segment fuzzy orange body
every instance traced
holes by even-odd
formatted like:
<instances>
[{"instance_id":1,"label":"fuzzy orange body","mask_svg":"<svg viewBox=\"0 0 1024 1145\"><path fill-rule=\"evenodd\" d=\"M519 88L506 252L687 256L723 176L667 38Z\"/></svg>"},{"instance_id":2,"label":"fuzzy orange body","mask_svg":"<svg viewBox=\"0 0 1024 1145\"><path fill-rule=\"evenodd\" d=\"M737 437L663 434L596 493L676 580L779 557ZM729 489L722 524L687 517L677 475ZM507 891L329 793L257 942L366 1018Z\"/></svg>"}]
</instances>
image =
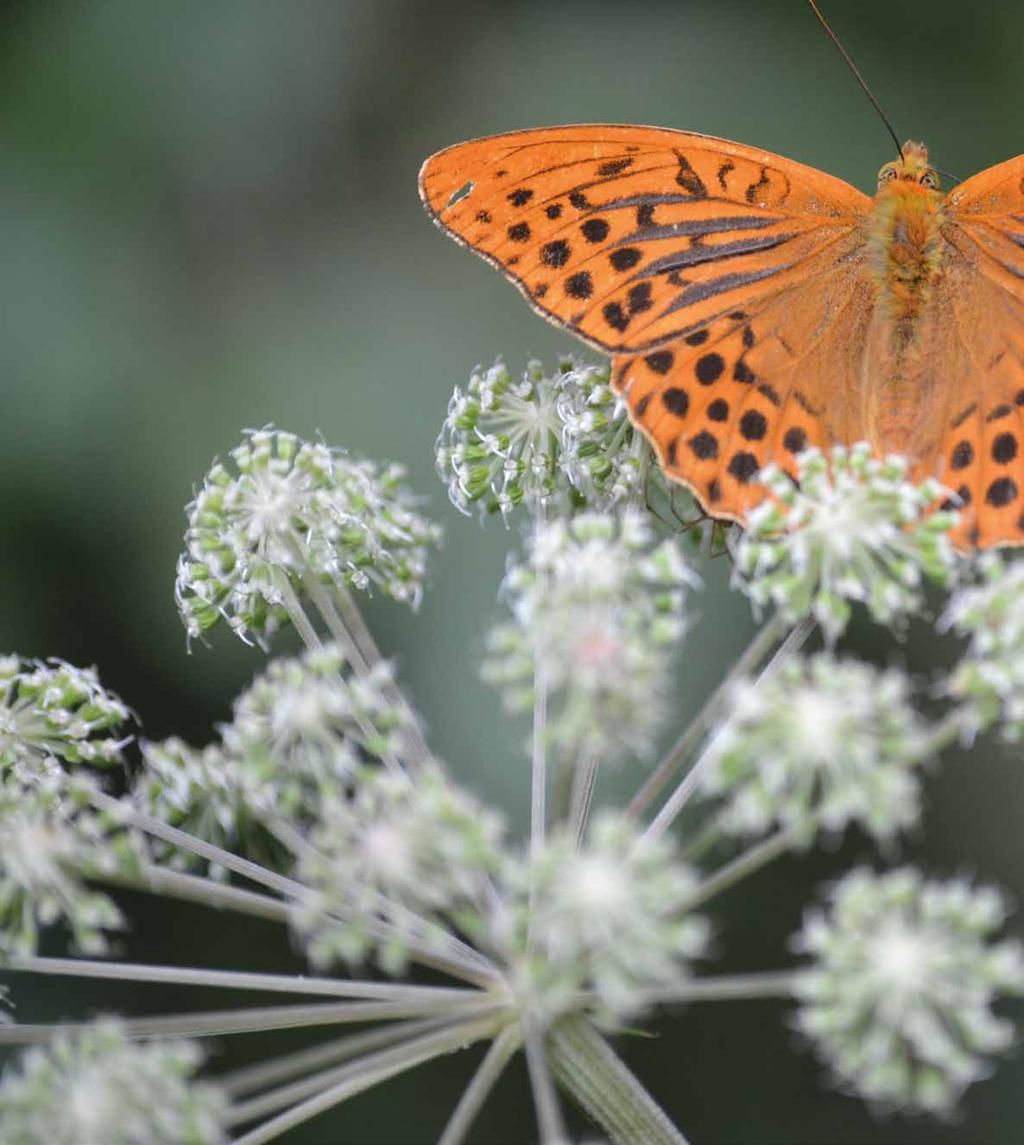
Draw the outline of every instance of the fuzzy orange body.
<instances>
[{"instance_id":1,"label":"fuzzy orange body","mask_svg":"<svg viewBox=\"0 0 1024 1145\"><path fill-rule=\"evenodd\" d=\"M934 187L921 184L920 177L927 170L927 152L923 145L909 143L904 146L902 162L892 167L893 177L881 182L865 224L867 257L866 266L875 290L872 317L864 347L862 375L862 403L863 435L879 453L898 453L915 458L926 458L934 451L941 418L930 414L934 402L929 383L929 323L934 320L933 296L942 272L944 252L942 194Z\"/></svg>"},{"instance_id":2,"label":"fuzzy orange body","mask_svg":"<svg viewBox=\"0 0 1024 1145\"><path fill-rule=\"evenodd\" d=\"M631 418L651 441L667 474L691 489L711 516L741 521L764 494L753 478L770 461L796 474L795 458L803 449L868 440L878 454L900 453L912 460L917 476L935 475L950 488L962 513L957 538L964 545L1024 544L1024 156L990 168L943 195L923 144L907 143L899 160L882 168L874 198L813 168L747 146L697 134L642 127L583 125L511 133L457 145L428 159L420 175L421 194L435 222L505 273L538 312L614 358L613 384L624 396Z\"/></svg>"}]
</instances>

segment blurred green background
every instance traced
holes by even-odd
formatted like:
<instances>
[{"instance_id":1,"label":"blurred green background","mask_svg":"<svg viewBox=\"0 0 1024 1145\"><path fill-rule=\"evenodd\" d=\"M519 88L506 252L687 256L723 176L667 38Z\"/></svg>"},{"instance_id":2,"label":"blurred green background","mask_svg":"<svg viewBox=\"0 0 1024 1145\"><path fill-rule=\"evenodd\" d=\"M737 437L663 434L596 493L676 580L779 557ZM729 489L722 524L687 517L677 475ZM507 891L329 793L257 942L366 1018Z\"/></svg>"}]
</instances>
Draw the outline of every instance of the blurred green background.
<instances>
[{"instance_id":1,"label":"blurred green background","mask_svg":"<svg viewBox=\"0 0 1024 1145\"><path fill-rule=\"evenodd\" d=\"M525 726L509 722L476 674L504 560L520 533L460 518L433 475L433 441L452 385L500 352L513 368L569 347L493 272L443 238L427 221L416 198L416 170L428 153L464 138L527 126L584 121L636 122L693 129L755 144L828 170L869 191L892 150L885 131L800 0L674 0L628 3L450 0L195 0L23 3L0 7L0 649L93 664L141 715L149 738L175 733L201 743L263 661L224 633L189 654L170 594L185 505L213 456L232 447L242 428L272 423L369 455L402 461L448 533L420 613L374 599L367 614L429 724L433 744L460 777L520 824L526 807ZM797 1044L777 1003L701 1005L651 1026L655 1037L622 1039L623 1051L696 1145L1008 1144L1022 1140L1024 1060L1017 1056L971 1092L953 1123L878 1118L823 1086L820 1068ZM902 134L929 142L935 163L964 176L1021 151L1024 9L995 0L833 2L825 10ZM925 826L886 860L909 857L942 874L968 872L1024 893L1024 789L1017 759L985 743L933 775ZM723 972L777 968L816 884L874 852L853 835L840 848L781 863L722 898L715 911ZM433 1141L473 1064L465 1055L405 1078L291 1134L290 1144ZM130 958L286 969L298 961L275 930L137 897ZM679 720L695 709L754 629L746 603L729 589L727 561L700 558L707 585L677 683ZM214 997L11 978L20 1019L34 1021L113 1008L139 1013L217 1004ZM847 638L850 648L930 678L950 652L921 625L904 642L864 625ZM481 1120L475 1141L516 1142L533 1139L524 1072L513 1069ZM213 1046L215 1069L309 1040L262 1034ZM636 776L617 777L605 797L633 789Z\"/></svg>"}]
</instances>

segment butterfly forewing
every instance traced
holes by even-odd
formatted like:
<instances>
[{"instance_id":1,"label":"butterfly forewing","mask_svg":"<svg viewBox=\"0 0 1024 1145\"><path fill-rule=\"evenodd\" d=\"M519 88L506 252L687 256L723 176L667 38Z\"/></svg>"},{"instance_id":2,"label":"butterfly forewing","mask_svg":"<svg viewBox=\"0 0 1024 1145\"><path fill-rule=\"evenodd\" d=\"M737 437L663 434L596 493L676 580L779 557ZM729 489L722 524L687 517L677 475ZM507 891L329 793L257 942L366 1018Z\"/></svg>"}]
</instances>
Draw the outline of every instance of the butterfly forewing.
<instances>
[{"instance_id":1,"label":"butterfly forewing","mask_svg":"<svg viewBox=\"0 0 1024 1145\"><path fill-rule=\"evenodd\" d=\"M807 259L851 232L870 205L870 199L843 182L799 164L725 140L663 129L608 126L575 126L514 133L457 145L429 158L421 173L421 191L429 210L442 227L501 268L539 311L605 351L643 350L684 334L743 304L805 281Z\"/></svg>"},{"instance_id":2,"label":"butterfly forewing","mask_svg":"<svg viewBox=\"0 0 1024 1145\"><path fill-rule=\"evenodd\" d=\"M539 311L599 348L617 354L613 377L635 421L652 441L667 472L693 489L710 513L740 519L758 494L750 479L773 458L792 470L794 456L809 444L826 445L843 423L843 397L827 393L820 382L827 376L841 395L854 385L856 335L851 297L860 269L867 196L835 178L785 159L713 137L651 128L578 126L515 133L461 144L428 159L421 174L421 191L429 210L441 226L504 271Z\"/></svg>"}]
</instances>

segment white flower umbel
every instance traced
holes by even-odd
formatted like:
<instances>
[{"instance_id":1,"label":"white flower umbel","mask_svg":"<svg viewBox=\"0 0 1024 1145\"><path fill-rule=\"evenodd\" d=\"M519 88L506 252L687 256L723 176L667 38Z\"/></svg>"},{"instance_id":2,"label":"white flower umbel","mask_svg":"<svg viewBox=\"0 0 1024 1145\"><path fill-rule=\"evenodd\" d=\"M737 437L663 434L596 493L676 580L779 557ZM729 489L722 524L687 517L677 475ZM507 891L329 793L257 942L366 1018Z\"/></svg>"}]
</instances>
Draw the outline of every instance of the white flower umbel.
<instances>
[{"instance_id":1,"label":"white flower umbel","mask_svg":"<svg viewBox=\"0 0 1024 1145\"><path fill-rule=\"evenodd\" d=\"M230 753L218 742L196 749L176 736L161 742L142 742L143 768L136 779L133 792L134 805L158 821L186 832L201 840L268 861L281 858L263 827L262 816L274 808L275 777L259 762ZM175 869L205 869L206 862L195 854L156 840L153 844L155 853ZM222 878L227 872L215 867L209 873Z\"/></svg>"},{"instance_id":2,"label":"white flower umbel","mask_svg":"<svg viewBox=\"0 0 1024 1145\"><path fill-rule=\"evenodd\" d=\"M699 580L672 539L656 545L646 519L628 509L619 516L590 513L537 526L525 560L511 565L502 589L514 620L495 628L491 635L485 677L500 688L507 705L514 710L531 706L538 675L549 693L547 737L555 747L576 758L606 759L614 755L639 753L647 747L662 717L672 649L685 629L685 595Z\"/></svg>"},{"instance_id":3,"label":"white flower umbel","mask_svg":"<svg viewBox=\"0 0 1024 1145\"><path fill-rule=\"evenodd\" d=\"M64 764L86 763L103 767L122 762L122 750L129 741L120 731L132 713L118 697L101 686L95 670L77 668L61 661L25 662L14 656L0 657L0 770L9 784L12 779L25 784L55 778L57 760Z\"/></svg>"},{"instance_id":4,"label":"white flower umbel","mask_svg":"<svg viewBox=\"0 0 1024 1145\"><path fill-rule=\"evenodd\" d=\"M124 919L111 898L87 885L87 878L136 871L139 859L127 836L112 829L101 816L86 807L77 807L73 816L69 811L70 799L59 799L55 792L31 788L0 792L0 954L33 954L38 948L42 929L61 923L69 931L77 951L87 954L105 953L108 948L105 932L121 928Z\"/></svg>"},{"instance_id":5,"label":"white flower umbel","mask_svg":"<svg viewBox=\"0 0 1024 1145\"><path fill-rule=\"evenodd\" d=\"M234 703L233 720L220 728L221 742L197 750L177 738L143 745L144 768L136 781L137 804L153 817L221 847L236 848L267 861L281 857L271 838L273 822L283 818L292 828L304 831L317 819L324 800L343 797L360 766L369 761L391 760L407 723L407 708L395 703L389 666L381 663L363 673L354 673L339 648L328 644L297 657L276 659ZM203 865L195 855L170 849L173 864L191 867Z\"/></svg>"},{"instance_id":6,"label":"white flower umbel","mask_svg":"<svg viewBox=\"0 0 1024 1145\"><path fill-rule=\"evenodd\" d=\"M272 661L267 669L235 703L232 722L220 728L225 749L265 776L272 804L285 813L307 819L314 815L322 798L339 794L362 760L382 760L398 751L408 709L396 703L390 666L382 662L363 673L353 672L340 648L328 644L297 657Z\"/></svg>"},{"instance_id":7,"label":"white flower umbel","mask_svg":"<svg viewBox=\"0 0 1024 1145\"><path fill-rule=\"evenodd\" d=\"M407 963L412 942L438 947L452 928L451 919L464 914L469 927L485 908L490 876L501 867L503 829L499 818L459 789L433 764L427 764L412 777L379 769L363 769L350 796L327 802L309 848L300 852L297 877L312 893L295 905L294 920L311 961L324 967L341 959L353 965L372 956L390 972L402 970Z\"/></svg>"},{"instance_id":8,"label":"white flower umbel","mask_svg":"<svg viewBox=\"0 0 1024 1145\"><path fill-rule=\"evenodd\" d=\"M577 1003L580 991L593 992L592 1014L604 1023L618 1023L646 1008L645 993L655 988L678 985L687 978L691 963L706 953L710 935L708 921L686 909L699 880L692 870L677 860L671 839L642 839L636 826L614 812L597 813L581 848L572 832L556 831L524 867L519 878L521 909L520 937L526 949L519 988L526 992L525 1007L533 996L545 1020Z\"/></svg>"},{"instance_id":9,"label":"white flower umbel","mask_svg":"<svg viewBox=\"0 0 1024 1145\"><path fill-rule=\"evenodd\" d=\"M181 1041L130 1042L115 1021L103 1020L72 1033L58 1033L47 1047L31 1048L5 1070L0 1083L0 1124L5 1145L218 1145L227 1139L223 1124L228 1102L213 1085L192 1081L202 1056L196 1043Z\"/></svg>"},{"instance_id":10,"label":"white flower umbel","mask_svg":"<svg viewBox=\"0 0 1024 1145\"><path fill-rule=\"evenodd\" d=\"M960 588L951 599L942 623L971 638L967 652L959 662L948 683L949 692L962 703L966 728L977 731L999 722L1004 739L1018 743L1024 736L1024 562L1004 559L994 553L987 553L977 563L978 579L976 583Z\"/></svg>"},{"instance_id":11,"label":"white flower umbel","mask_svg":"<svg viewBox=\"0 0 1024 1145\"><path fill-rule=\"evenodd\" d=\"M266 638L293 611L289 601L307 576L328 584L364 589L374 587L399 600L417 603L422 589L427 549L439 540L439 530L415 511L413 498L402 483L404 472L394 464L380 467L272 428L247 433L244 443L231 452L232 464L215 463L188 511L189 523L176 581L176 599L189 635L198 636L222 620L243 637Z\"/></svg>"},{"instance_id":12,"label":"white flower umbel","mask_svg":"<svg viewBox=\"0 0 1024 1145\"><path fill-rule=\"evenodd\" d=\"M791 661L771 678L741 684L734 692L728 718L712 743L705 775L705 793L726 799L719 823L732 834L760 833L774 826L797 829L810 841L819 826L838 831L853 821L883 839L917 821L919 813L919 784L917 768L924 750L925 726L912 708L909 684L904 674L822 654L806 660Z\"/></svg>"},{"instance_id":13,"label":"white flower umbel","mask_svg":"<svg viewBox=\"0 0 1024 1145\"><path fill-rule=\"evenodd\" d=\"M797 460L799 484L773 464L765 468L757 479L768 489L768 497L751 512L736 552L736 582L758 606L774 604L791 622L810 615L819 622L829 642L838 638L849 621L852 600L863 602L875 620L886 625L900 622L923 606L922 585L926 579L948 584L956 565L956 554L948 535L957 515L947 510L931 511L946 491L932 478L916 484L908 479L908 465L902 457L874 458L866 442L848 449L837 445L827 457L818 449L807 449Z\"/></svg>"},{"instance_id":14,"label":"white flower umbel","mask_svg":"<svg viewBox=\"0 0 1024 1145\"><path fill-rule=\"evenodd\" d=\"M950 1109L966 1087L989 1072L989 1058L1008 1049L1014 1037L1011 1022L995 1017L991 1008L998 995L1024 991L1024 958L1017 942L991 940L1005 918L1004 904L995 890L973 887L964 879L928 883L912 868L881 875L862 869L848 874L830 890L826 911L811 911L794 945L811 960L797 975L798 1026L845 1087L870 1101L887 1106L944 1112Z\"/></svg>"},{"instance_id":15,"label":"white flower umbel","mask_svg":"<svg viewBox=\"0 0 1024 1145\"><path fill-rule=\"evenodd\" d=\"M436 446L436 466L454 504L465 513L476 503L483 513L508 514L521 503L535 513L540 509L570 513L583 506L602 507L630 498L641 500L647 480L662 480L641 435L636 434L610 386L610 364L586 364L574 358L561 359L555 372L548 374L539 362L531 361L518 381L500 360L488 369L475 369L465 389L456 386Z\"/></svg>"}]
</instances>

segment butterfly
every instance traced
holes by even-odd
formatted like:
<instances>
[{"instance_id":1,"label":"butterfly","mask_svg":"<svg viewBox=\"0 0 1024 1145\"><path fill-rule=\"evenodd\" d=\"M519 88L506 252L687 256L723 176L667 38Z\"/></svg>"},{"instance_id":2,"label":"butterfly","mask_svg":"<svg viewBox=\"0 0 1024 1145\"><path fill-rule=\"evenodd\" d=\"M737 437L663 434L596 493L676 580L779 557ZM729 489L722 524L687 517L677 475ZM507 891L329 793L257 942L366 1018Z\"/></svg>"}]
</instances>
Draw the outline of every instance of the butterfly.
<instances>
[{"instance_id":1,"label":"butterfly","mask_svg":"<svg viewBox=\"0 0 1024 1145\"><path fill-rule=\"evenodd\" d=\"M916 477L938 476L961 515L953 538L963 547L1024 543L1024 155L990 168L944 192L923 144L909 142L881 169L873 198L823 171L741 144L685 131L620 125L576 125L513 132L462 143L433 154L422 167L419 186L427 211L443 230L502 271L541 315L613 358L613 384L670 477L688 487L711 517L741 522L765 494L754 478L771 461L796 478L796 458L807 448L867 441L878 454L904 454Z\"/></svg>"}]
</instances>

